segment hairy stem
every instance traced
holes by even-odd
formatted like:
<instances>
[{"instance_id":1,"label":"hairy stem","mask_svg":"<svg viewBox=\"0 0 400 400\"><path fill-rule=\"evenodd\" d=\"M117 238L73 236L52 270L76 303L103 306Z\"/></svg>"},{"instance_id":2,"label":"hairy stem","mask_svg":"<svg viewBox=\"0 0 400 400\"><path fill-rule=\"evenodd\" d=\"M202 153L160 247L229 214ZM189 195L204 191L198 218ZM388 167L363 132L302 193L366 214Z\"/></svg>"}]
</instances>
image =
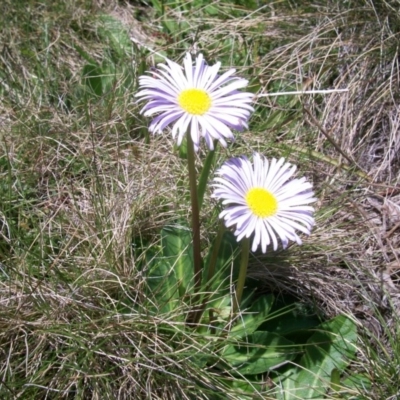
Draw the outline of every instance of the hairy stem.
<instances>
[{"instance_id":1,"label":"hairy stem","mask_svg":"<svg viewBox=\"0 0 400 400\"><path fill-rule=\"evenodd\" d=\"M250 238L244 238L241 242L241 255L240 268L239 275L236 287L236 295L233 300L232 315L234 316L239 309L242 296L247 272L249 256L250 244Z\"/></svg>"},{"instance_id":2,"label":"hairy stem","mask_svg":"<svg viewBox=\"0 0 400 400\"><path fill-rule=\"evenodd\" d=\"M199 209L197 190L197 185L195 165L195 157L194 146L189 130L187 133L187 153L189 176L189 182L191 199L192 215L192 226L193 248L194 278L195 276L195 293L198 294L201 289L202 267L200 239L200 232Z\"/></svg>"},{"instance_id":3,"label":"hairy stem","mask_svg":"<svg viewBox=\"0 0 400 400\"><path fill-rule=\"evenodd\" d=\"M198 323L200 321L202 314L203 314L210 296L211 285L211 281L214 276L216 263L217 261L219 250L221 246L223 235L225 231L225 227L222 221L220 221L219 228L216 239L215 238L214 244L210 258L208 269L206 285L205 294L201 306L195 317L194 323Z\"/></svg>"}]
</instances>

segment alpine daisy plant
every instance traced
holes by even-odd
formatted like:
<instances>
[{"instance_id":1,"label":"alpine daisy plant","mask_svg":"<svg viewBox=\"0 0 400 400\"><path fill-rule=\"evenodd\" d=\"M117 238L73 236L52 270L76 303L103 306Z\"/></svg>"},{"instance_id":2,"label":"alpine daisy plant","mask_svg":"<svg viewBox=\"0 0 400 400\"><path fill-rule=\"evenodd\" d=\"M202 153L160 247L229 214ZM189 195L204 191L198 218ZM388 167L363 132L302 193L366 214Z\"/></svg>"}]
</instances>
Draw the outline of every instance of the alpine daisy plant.
<instances>
[{"instance_id":1,"label":"alpine daisy plant","mask_svg":"<svg viewBox=\"0 0 400 400\"><path fill-rule=\"evenodd\" d=\"M314 223L313 214L314 209L309 204L315 201L311 183L307 182L305 178L291 179L297 169L282 158L278 160L274 159L270 161L256 152L252 163L247 157L233 158L224 163L220 169L216 171L216 176L213 184L214 190L212 196L222 201L226 208L220 213L219 217L224 220L227 227L235 227L234 233L238 241L253 235L252 246L252 251L256 251L259 246L264 254L271 242L275 251L278 247L278 237L285 249L290 239L301 245L301 240L296 231L309 234Z\"/></svg>"},{"instance_id":2,"label":"alpine daisy plant","mask_svg":"<svg viewBox=\"0 0 400 400\"><path fill-rule=\"evenodd\" d=\"M183 62L184 67L166 58L166 64L159 64L159 69L139 78L139 90L135 97L148 101L141 111L144 116L155 116L148 127L151 133L161 133L167 126L172 125L172 135L179 146L189 128L195 151L200 147L200 138L203 136L210 151L214 149L213 141L218 140L222 146L227 147L227 140L235 139L231 129L240 131L247 127L247 121L253 109L251 105L253 94L237 90L247 86L248 81L242 78L234 77L235 69L231 69L221 75L218 74L221 66L220 61L211 67L207 65L202 54L197 55L194 66L191 55L187 53Z\"/></svg>"}]
</instances>

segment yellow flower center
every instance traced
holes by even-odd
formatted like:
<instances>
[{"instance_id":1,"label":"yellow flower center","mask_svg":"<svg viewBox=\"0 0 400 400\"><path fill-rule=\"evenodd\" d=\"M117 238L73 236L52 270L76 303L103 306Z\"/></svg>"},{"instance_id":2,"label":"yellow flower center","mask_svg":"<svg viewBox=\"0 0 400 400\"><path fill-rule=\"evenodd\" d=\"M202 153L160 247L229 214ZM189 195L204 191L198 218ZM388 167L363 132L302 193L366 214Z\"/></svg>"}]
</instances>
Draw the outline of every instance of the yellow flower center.
<instances>
[{"instance_id":1,"label":"yellow flower center","mask_svg":"<svg viewBox=\"0 0 400 400\"><path fill-rule=\"evenodd\" d=\"M275 215L278 209L278 202L275 196L270 192L263 188L254 187L250 189L247 193L245 197L247 204L255 216L263 218L269 217Z\"/></svg>"},{"instance_id":2,"label":"yellow flower center","mask_svg":"<svg viewBox=\"0 0 400 400\"><path fill-rule=\"evenodd\" d=\"M210 109L211 105L211 99L207 92L201 89L191 88L193 89L188 89L184 90L179 94L178 99L179 104L184 110L190 114L195 115L202 115L206 113Z\"/></svg>"}]
</instances>

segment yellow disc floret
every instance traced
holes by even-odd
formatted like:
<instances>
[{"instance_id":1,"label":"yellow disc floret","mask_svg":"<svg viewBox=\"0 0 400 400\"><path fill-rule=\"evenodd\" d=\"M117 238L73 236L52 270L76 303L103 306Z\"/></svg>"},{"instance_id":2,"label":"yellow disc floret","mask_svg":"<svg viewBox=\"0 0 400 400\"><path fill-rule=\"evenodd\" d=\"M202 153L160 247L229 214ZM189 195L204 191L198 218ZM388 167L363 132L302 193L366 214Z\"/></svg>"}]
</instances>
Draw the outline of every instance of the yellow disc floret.
<instances>
[{"instance_id":1,"label":"yellow disc floret","mask_svg":"<svg viewBox=\"0 0 400 400\"><path fill-rule=\"evenodd\" d=\"M246 202L253 214L259 217L263 218L270 217L276 214L278 207L278 203L276 197L270 192L263 188L255 187L250 189L247 193L245 197Z\"/></svg>"},{"instance_id":2,"label":"yellow disc floret","mask_svg":"<svg viewBox=\"0 0 400 400\"><path fill-rule=\"evenodd\" d=\"M178 103L184 110L190 114L195 115L202 115L206 113L210 109L211 105L211 99L208 93L201 89L197 89L194 88L190 89L186 89L181 92L178 97Z\"/></svg>"}]
</instances>

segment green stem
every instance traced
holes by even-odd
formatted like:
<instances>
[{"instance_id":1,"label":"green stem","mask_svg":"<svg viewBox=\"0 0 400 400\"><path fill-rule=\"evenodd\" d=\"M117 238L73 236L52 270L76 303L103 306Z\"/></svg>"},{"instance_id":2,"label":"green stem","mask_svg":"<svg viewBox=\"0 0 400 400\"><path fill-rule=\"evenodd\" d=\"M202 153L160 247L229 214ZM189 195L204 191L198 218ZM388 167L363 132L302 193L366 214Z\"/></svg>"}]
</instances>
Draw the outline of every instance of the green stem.
<instances>
[{"instance_id":1,"label":"green stem","mask_svg":"<svg viewBox=\"0 0 400 400\"><path fill-rule=\"evenodd\" d=\"M198 295L201 289L202 267L200 239L200 231L199 208L197 192L197 187L195 163L195 157L194 146L189 129L187 135L187 153L189 176L189 182L191 199L192 213L192 224L193 246L194 280L195 278L195 293Z\"/></svg>"},{"instance_id":2,"label":"green stem","mask_svg":"<svg viewBox=\"0 0 400 400\"><path fill-rule=\"evenodd\" d=\"M232 316L234 316L239 309L242 296L247 272L249 256L250 244L250 238L244 238L241 242L241 255L240 268L239 275L236 287L236 295L233 300Z\"/></svg>"},{"instance_id":3,"label":"green stem","mask_svg":"<svg viewBox=\"0 0 400 400\"><path fill-rule=\"evenodd\" d=\"M203 314L210 296L211 285L211 281L213 277L215 272L215 268L218 257L219 250L221 245L223 236L225 229L224 222L220 221L218 232L215 240L210 259L208 267L207 280L206 279L207 285L205 290L205 294L200 308L196 314L194 318L194 323L198 323L200 321L202 314Z\"/></svg>"}]
</instances>

